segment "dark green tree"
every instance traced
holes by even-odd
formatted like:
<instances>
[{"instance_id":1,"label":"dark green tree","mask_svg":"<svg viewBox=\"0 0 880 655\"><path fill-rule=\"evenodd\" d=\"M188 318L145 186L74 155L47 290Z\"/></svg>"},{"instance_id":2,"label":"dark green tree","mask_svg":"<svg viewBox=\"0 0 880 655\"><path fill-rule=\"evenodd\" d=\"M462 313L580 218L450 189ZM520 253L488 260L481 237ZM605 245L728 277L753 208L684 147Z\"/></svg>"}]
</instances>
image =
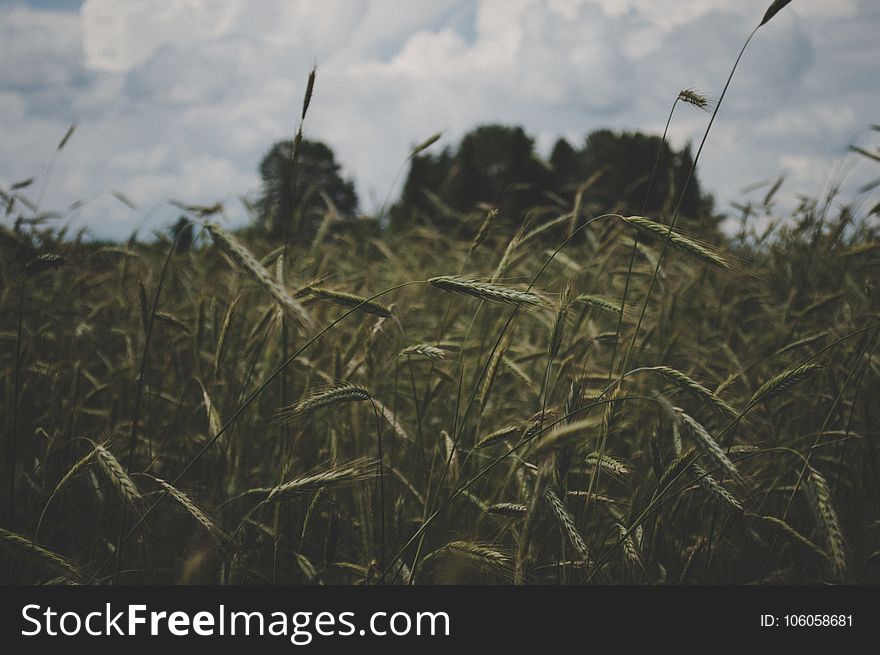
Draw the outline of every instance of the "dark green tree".
<instances>
[{"instance_id":1,"label":"dark green tree","mask_svg":"<svg viewBox=\"0 0 880 655\"><path fill-rule=\"evenodd\" d=\"M558 202L571 203L579 190L584 189L583 206L587 212L645 213L658 219L670 215L678 202L693 164L689 146L677 152L659 137L636 132L596 131L588 135L579 149L564 139L556 141L547 164L535 156L533 140L518 127L486 125L467 133L455 151L447 149L438 154L422 154L413 158L400 200L391 212L392 229L427 223L458 229L461 223L481 220L486 205L498 207L507 221L519 223L529 210ZM716 234L718 217L714 216L712 197L703 193L695 174L681 198L680 227L710 237Z\"/></svg>"},{"instance_id":2,"label":"dark green tree","mask_svg":"<svg viewBox=\"0 0 880 655\"><path fill-rule=\"evenodd\" d=\"M448 147L436 155L426 154L415 155L411 160L409 173L402 190L400 200L390 211L390 220L392 229L401 229L408 225L432 222L431 217L437 213L433 198L447 196L451 180L455 175L453 164L453 154Z\"/></svg>"},{"instance_id":3,"label":"dark green tree","mask_svg":"<svg viewBox=\"0 0 880 655\"><path fill-rule=\"evenodd\" d=\"M176 241L175 251L179 253L186 252L191 248L194 238L194 230L192 221L185 216L181 215L176 222L170 229L171 235Z\"/></svg>"},{"instance_id":4,"label":"dark green tree","mask_svg":"<svg viewBox=\"0 0 880 655\"><path fill-rule=\"evenodd\" d=\"M294 140L286 140L275 143L261 162L259 169L262 180L262 194L258 202L259 222L275 237L307 238L314 233L330 202L341 215L350 215L356 211L358 202L353 183L341 177L341 169L331 149L321 142L302 139L294 162Z\"/></svg>"},{"instance_id":5,"label":"dark green tree","mask_svg":"<svg viewBox=\"0 0 880 655\"><path fill-rule=\"evenodd\" d=\"M564 192L584 182L585 176L585 168L581 154L573 148L567 140L560 138L556 143L551 153L550 162L554 177L556 192Z\"/></svg>"},{"instance_id":6,"label":"dark green tree","mask_svg":"<svg viewBox=\"0 0 880 655\"><path fill-rule=\"evenodd\" d=\"M460 217L466 216L482 203L500 207L502 214L518 220L523 212L541 202L544 192L550 189L553 183L552 171L535 156L534 142L521 128L498 125L487 125L479 127L465 135L456 151L445 150L438 155L426 154L413 157L409 175L404 185L400 202L392 211L392 227L421 222L451 222L450 216L438 216L438 204L443 206Z\"/></svg>"},{"instance_id":7,"label":"dark green tree","mask_svg":"<svg viewBox=\"0 0 880 655\"><path fill-rule=\"evenodd\" d=\"M456 156L458 170L451 187L452 205L461 210L471 209L479 201L505 206L508 210L516 211L537 204L540 200L541 192L549 186L552 178L549 169L535 157L533 140L520 128L497 125L481 126L466 135L462 141Z\"/></svg>"},{"instance_id":8,"label":"dark green tree","mask_svg":"<svg viewBox=\"0 0 880 655\"><path fill-rule=\"evenodd\" d=\"M693 163L689 145L680 151L675 151L658 137L637 132L613 132L609 130L600 130L589 134L579 155L579 175L585 179L597 172L601 174L600 181L591 188L591 194L600 205L611 211L642 212L656 216L672 210L677 203ZM712 210L712 199L702 193L696 174L691 180L681 202L681 226L689 228L707 218ZM652 184L650 182L656 161L657 167Z\"/></svg>"}]
</instances>

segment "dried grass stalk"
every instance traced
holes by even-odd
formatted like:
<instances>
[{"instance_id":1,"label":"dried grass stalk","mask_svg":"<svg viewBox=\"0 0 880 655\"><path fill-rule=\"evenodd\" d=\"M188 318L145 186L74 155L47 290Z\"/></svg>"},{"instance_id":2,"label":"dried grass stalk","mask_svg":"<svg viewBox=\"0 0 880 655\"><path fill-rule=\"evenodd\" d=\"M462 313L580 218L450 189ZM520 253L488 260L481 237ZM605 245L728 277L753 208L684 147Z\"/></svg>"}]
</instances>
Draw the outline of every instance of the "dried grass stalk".
<instances>
[{"instance_id":1,"label":"dried grass stalk","mask_svg":"<svg viewBox=\"0 0 880 655\"><path fill-rule=\"evenodd\" d=\"M787 5L792 1L790 0L775 0L768 8L759 26L763 26Z\"/></svg>"},{"instance_id":2,"label":"dried grass stalk","mask_svg":"<svg viewBox=\"0 0 880 655\"><path fill-rule=\"evenodd\" d=\"M638 549L631 533L629 533L625 526L620 523L615 523L620 539L622 539L622 545L625 561L629 567L645 570L638 550Z\"/></svg>"},{"instance_id":3,"label":"dried grass stalk","mask_svg":"<svg viewBox=\"0 0 880 655\"><path fill-rule=\"evenodd\" d=\"M574 300L575 303L580 303L596 309L615 314L620 314L621 308L619 304L603 297L587 294L578 295Z\"/></svg>"},{"instance_id":4,"label":"dried grass stalk","mask_svg":"<svg viewBox=\"0 0 880 655\"><path fill-rule=\"evenodd\" d=\"M33 543L32 540L10 531L0 528L0 540L10 545L20 549L33 555L52 566L56 569L62 571L73 580L79 580L83 577L79 567L60 555L42 546Z\"/></svg>"},{"instance_id":5,"label":"dried grass stalk","mask_svg":"<svg viewBox=\"0 0 880 655\"><path fill-rule=\"evenodd\" d=\"M710 105L708 98L703 94L691 88L685 89L679 92L678 99L681 101L696 107L702 110L706 110Z\"/></svg>"},{"instance_id":6,"label":"dried grass stalk","mask_svg":"<svg viewBox=\"0 0 880 655\"><path fill-rule=\"evenodd\" d=\"M665 239L669 237L669 244L676 249L714 267L726 269L731 267L730 262L722 255L709 246L685 236L673 229L670 233L670 227L640 216L621 217L624 221L640 230Z\"/></svg>"},{"instance_id":7,"label":"dried grass stalk","mask_svg":"<svg viewBox=\"0 0 880 655\"><path fill-rule=\"evenodd\" d=\"M527 507L525 504L517 503L506 503L497 503L490 506L487 511L490 513L511 518L519 518L524 517L527 511Z\"/></svg>"},{"instance_id":8,"label":"dried grass stalk","mask_svg":"<svg viewBox=\"0 0 880 655\"><path fill-rule=\"evenodd\" d=\"M814 468L808 466L806 478L807 483L806 489L826 538L827 550L827 556L836 579L842 580L846 571L845 545L841 526L834 506L830 488L825 478Z\"/></svg>"},{"instance_id":9,"label":"dried grass stalk","mask_svg":"<svg viewBox=\"0 0 880 655\"><path fill-rule=\"evenodd\" d=\"M692 394L704 404L719 413L728 417L733 418L738 417L740 413L717 395L687 375L682 372L672 368L664 366L656 366L649 369L656 372L666 379Z\"/></svg>"},{"instance_id":10,"label":"dried grass stalk","mask_svg":"<svg viewBox=\"0 0 880 655\"><path fill-rule=\"evenodd\" d=\"M697 443L708 456L730 476L739 483L745 486L745 480L727 455L724 450L701 424L680 409L676 408L676 414L694 437Z\"/></svg>"},{"instance_id":11,"label":"dried grass stalk","mask_svg":"<svg viewBox=\"0 0 880 655\"><path fill-rule=\"evenodd\" d=\"M306 412L313 411L331 405L347 402L360 402L372 399L369 393L362 385L348 383L340 386L323 389L313 392L298 402L280 410L277 415L278 419L282 421L291 421Z\"/></svg>"},{"instance_id":12,"label":"dried grass stalk","mask_svg":"<svg viewBox=\"0 0 880 655\"><path fill-rule=\"evenodd\" d=\"M276 280L248 249L229 233L218 225L206 222L205 226L218 246L226 252L251 275L253 279L265 288L294 321L304 328L309 328L313 327L313 321L300 302L293 298L289 292Z\"/></svg>"},{"instance_id":13,"label":"dried grass stalk","mask_svg":"<svg viewBox=\"0 0 880 655\"><path fill-rule=\"evenodd\" d=\"M502 442L511 440L523 434L523 423L515 423L506 425L481 438L476 444L476 448L480 449L495 445Z\"/></svg>"},{"instance_id":14,"label":"dried grass stalk","mask_svg":"<svg viewBox=\"0 0 880 655\"><path fill-rule=\"evenodd\" d=\"M450 292L473 296L484 300L521 306L536 307L544 305L545 301L539 296L529 291L522 291L508 286L465 278L457 276L440 276L427 280L431 285Z\"/></svg>"},{"instance_id":15,"label":"dried grass stalk","mask_svg":"<svg viewBox=\"0 0 880 655\"><path fill-rule=\"evenodd\" d=\"M183 492L164 480L153 477L154 481L164 490L194 519L208 532L220 541L226 541L230 539L214 520L209 517L202 509Z\"/></svg>"},{"instance_id":16,"label":"dried grass stalk","mask_svg":"<svg viewBox=\"0 0 880 655\"><path fill-rule=\"evenodd\" d=\"M142 501L142 496L136 485L124 468L114 455L103 444L95 444L95 452L99 465L111 482L114 488L123 499L130 504L135 505Z\"/></svg>"},{"instance_id":17,"label":"dried grass stalk","mask_svg":"<svg viewBox=\"0 0 880 655\"><path fill-rule=\"evenodd\" d=\"M496 208L492 208L487 214L469 248L469 254L474 252L484 241L499 215L499 210Z\"/></svg>"},{"instance_id":18,"label":"dried grass stalk","mask_svg":"<svg viewBox=\"0 0 880 655\"><path fill-rule=\"evenodd\" d=\"M606 453L601 454L597 451L592 453L586 457L586 463L591 466L600 466L602 470L617 478L622 478L628 476L630 472L626 465L623 461L616 458Z\"/></svg>"},{"instance_id":19,"label":"dried grass stalk","mask_svg":"<svg viewBox=\"0 0 880 655\"><path fill-rule=\"evenodd\" d=\"M740 513L744 511L743 507L739 500L731 493L726 489L712 476L702 467L696 463L692 463L692 469L698 482L702 488L712 496L720 501L724 505L735 512Z\"/></svg>"},{"instance_id":20,"label":"dried grass stalk","mask_svg":"<svg viewBox=\"0 0 880 655\"><path fill-rule=\"evenodd\" d=\"M59 269L66 261L64 257L56 254L43 254L29 261L25 266L25 275L28 277L34 277L46 271Z\"/></svg>"},{"instance_id":21,"label":"dried grass stalk","mask_svg":"<svg viewBox=\"0 0 880 655\"><path fill-rule=\"evenodd\" d=\"M425 357L432 360L441 360L446 358L451 354L450 351L443 348L426 344L416 344L403 349L400 354L403 356L418 356Z\"/></svg>"},{"instance_id":22,"label":"dried grass stalk","mask_svg":"<svg viewBox=\"0 0 880 655\"><path fill-rule=\"evenodd\" d=\"M448 543L430 554L423 560L423 564L428 562L445 553L452 553L463 557L487 572L505 578L510 576L512 569L512 560L510 556L492 544L459 540Z\"/></svg>"},{"instance_id":23,"label":"dried grass stalk","mask_svg":"<svg viewBox=\"0 0 880 655\"><path fill-rule=\"evenodd\" d=\"M343 465L302 475L270 489L266 502L276 502L300 493L313 492L326 487L337 487L367 480L376 476L378 469L377 460L370 458L362 458Z\"/></svg>"},{"instance_id":24,"label":"dried grass stalk","mask_svg":"<svg viewBox=\"0 0 880 655\"><path fill-rule=\"evenodd\" d=\"M762 385L756 392L750 401L748 406L753 406L758 403L765 401L782 393L794 385L823 370L823 366L816 364L809 363L800 366L788 369L775 376Z\"/></svg>"},{"instance_id":25,"label":"dried grass stalk","mask_svg":"<svg viewBox=\"0 0 880 655\"><path fill-rule=\"evenodd\" d=\"M300 290L297 295L303 294L341 306L351 308L356 308L360 311L385 318L391 317L391 310L386 306L358 295L320 287L312 286L308 286Z\"/></svg>"},{"instance_id":26,"label":"dried grass stalk","mask_svg":"<svg viewBox=\"0 0 880 655\"><path fill-rule=\"evenodd\" d=\"M576 527L574 519L568 511L564 504L557 494L552 489L548 488L545 491L545 497L563 532L567 537L588 569L592 567L592 561L586 543Z\"/></svg>"}]
</instances>

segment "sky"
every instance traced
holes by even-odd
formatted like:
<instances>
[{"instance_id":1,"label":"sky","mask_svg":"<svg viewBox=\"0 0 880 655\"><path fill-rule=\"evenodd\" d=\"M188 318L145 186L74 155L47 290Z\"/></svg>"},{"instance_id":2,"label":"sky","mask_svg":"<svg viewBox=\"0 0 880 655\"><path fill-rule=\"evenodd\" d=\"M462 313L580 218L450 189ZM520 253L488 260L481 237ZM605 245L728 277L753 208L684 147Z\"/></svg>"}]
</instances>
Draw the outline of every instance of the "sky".
<instances>
[{"instance_id":1,"label":"sky","mask_svg":"<svg viewBox=\"0 0 880 655\"><path fill-rule=\"evenodd\" d=\"M180 213L168 200L197 204L223 203L228 225L246 220L240 198L259 194L258 162L276 140L292 137L298 127L302 98L310 68L317 65L315 92L303 128L306 137L327 142L356 186L363 212L373 212L399 190L411 148L439 130L444 136L434 148L456 145L467 131L484 122L520 125L535 138L539 155L546 157L559 136L579 145L590 131L606 127L661 133L671 104L680 89L695 88L717 99L742 43L767 10L767 0L128 0L0 0L0 190L32 176L36 181L25 191L42 211L59 211L62 223L96 238L125 239L135 230L146 236L174 221ZM741 63L710 134L698 171L703 186L714 194L719 210L763 194L743 189L786 175L779 202L792 205L800 194L819 198L833 181L851 190L880 174L878 165L847 152L850 144L876 148L880 135L868 128L879 121L880 4L873 0L795 0L757 33ZM669 135L674 147L698 143L710 115L684 106L678 110ZM53 157L57 144L73 122L78 127L62 151Z\"/></svg>"}]
</instances>

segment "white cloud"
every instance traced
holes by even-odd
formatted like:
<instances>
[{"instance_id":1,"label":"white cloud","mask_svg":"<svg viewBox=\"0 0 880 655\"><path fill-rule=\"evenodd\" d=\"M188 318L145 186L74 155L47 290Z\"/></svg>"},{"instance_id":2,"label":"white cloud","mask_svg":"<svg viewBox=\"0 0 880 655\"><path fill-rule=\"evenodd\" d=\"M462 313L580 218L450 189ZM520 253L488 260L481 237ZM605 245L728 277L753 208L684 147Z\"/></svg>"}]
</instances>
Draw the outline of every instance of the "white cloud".
<instances>
[{"instance_id":1,"label":"white cloud","mask_svg":"<svg viewBox=\"0 0 880 655\"><path fill-rule=\"evenodd\" d=\"M854 17L858 11L858 0L834 0L832 3L827 0L799 0L791 6L791 11L809 17L814 17L843 18Z\"/></svg>"},{"instance_id":2,"label":"white cloud","mask_svg":"<svg viewBox=\"0 0 880 655\"><path fill-rule=\"evenodd\" d=\"M113 72L127 71L145 62L159 49L181 43L204 43L213 41L228 35L235 24L237 16L244 8L241 3L213 2L209 0L176 0L172 2L151 2L137 0L121 3L104 0L86 0L80 11L84 41L85 64L88 69Z\"/></svg>"},{"instance_id":3,"label":"white cloud","mask_svg":"<svg viewBox=\"0 0 880 655\"><path fill-rule=\"evenodd\" d=\"M696 87L716 97L742 42L766 9L767 0L422 0L403 2L356 0L128 0L86 0L79 15L31 9L23 5L0 8L0 101L0 186L44 171L55 145L72 121L79 128L51 174L44 203L58 209L78 199L92 199L73 218L99 235L121 237L145 219L150 227L175 218L174 210L161 202L170 197L203 204L225 199L235 218L238 195L258 189L258 161L275 139L290 137L296 129L305 80L312 63L318 63L317 85L304 132L329 143L357 185L364 210L382 203L412 145L442 128L447 145L481 122L521 123L546 150L560 134L579 142L588 131L604 126L661 131L671 101L680 88ZM725 203L751 182L789 172L788 193L815 191L819 178L867 124L876 122L876 62L880 56L876 33L880 11L868 0L797 0L758 33L737 74L701 161L701 179ZM708 116L681 109L670 132L676 146L699 138ZM106 194L119 189L139 205L134 213Z\"/></svg>"},{"instance_id":4,"label":"white cloud","mask_svg":"<svg viewBox=\"0 0 880 655\"><path fill-rule=\"evenodd\" d=\"M33 11L22 5L15 5L3 9L0 24L0 80L2 87L34 91L42 89L63 87L71 82L79 56L78 22L75 16L66 13Z\"/></svg>"}]
</instances>

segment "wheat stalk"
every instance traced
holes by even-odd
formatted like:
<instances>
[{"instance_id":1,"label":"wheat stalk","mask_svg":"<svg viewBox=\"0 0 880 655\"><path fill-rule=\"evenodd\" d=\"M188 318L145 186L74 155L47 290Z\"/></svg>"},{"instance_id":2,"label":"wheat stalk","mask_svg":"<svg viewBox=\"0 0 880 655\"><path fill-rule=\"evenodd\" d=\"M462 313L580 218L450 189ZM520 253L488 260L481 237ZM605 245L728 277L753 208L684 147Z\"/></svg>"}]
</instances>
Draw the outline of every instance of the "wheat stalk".
<instances>
[{"instance_id":1,"label":"wheat stalk","mask_svg":"<svg viewBox=\"0 0 880 655\"><path fill-rule=\"evenodd\" d=\"M750 407L776 396L777 396L794 385L823 370L823 366L816 364L809 363L803 365L788 369L775 376L762 385L755 393L749 403Z\"/></svg>"},{"instance_id":2,"label":"wheat stalk","mask_svg":"<svg viewBox=\"0 0 880 655\"><path fill-rule=\"evenodd\" d=\"M526 225L524 222L513 237L508 243L502 256L491 278L492 282L497 281L507 268L515 250L521 244Z\"/></svg>"},{"instance_id":3,"label":"wheat stalk","mask_svg":"<svg viewBox=\"0 0 880 655\"><path fill-rule=\"evenodd\" d=\"M130 504L134 505L141 501L142 497L134 482L128 474L125 469L117 459L104 445L95 444L95 453L101 468L121 497Z\"/></svg>"},{"instance_id":4,"label":"wheat stalk","mask_svg":"<svg viewBox=\"0 0 880 655\"><path fill-rule=\"evenodd\" d=\"M726 489L700 465L694 462L691 467L701 487L711 495L736 512L740 513L744 511L743 507L736 497Z\"/></svg>"},{"instance_id":5,"label":"wheat stalk","mask_svg":"<svg viewBox=\"0 0 880 655\"><path fill-rule=\"evenodd\" d=\"M560 348L564 337L567 314L570 306L571 286L567 283L560 294L559 300L550 333L549 342L549 355L550 359L555 359L558 354Z\"/></svg>"},{"instance_id":6,"label":"wheat stalk","mask_svg":"<svg viewBox=\"0 0 880 655\"><path fill-rule=\"evenodd\" d=\"M164 480L151 476L154 481L165 491L194 519L210 534L220 541L228 540L229 538L214 520L209 517L202 509L183 492Z\"/></svg>"},{"instance_id":7,"label":"wheat stalk","mask_svg":"<svg viewBox=\"0 0 880 655\"><path fill-rule=\"evenodd\" d=\"M377 399L373 399L372 402L379 412L380 416L388 423L394 433L404 442L412 442L414 441L410 434L405 430L393 412L386 406Z\"/></svg>"},{"instance_id":8,"label":"wheat stalk","mask_svg":"<svg viewBox=\"0 0 880 655\"><path fill-rule=\"evenodd\" d=\"M409 159L413 158L425 150L438 141L442 136L443 132L439 132L432 135L414 147L409 154Z\"/></svg>"},{"instance_id":9,"label":"wheat stalk","mask_svg":"<svg viewBox=\"0 0 880 655\"><path fill-rule=\"evenodd\" d=\"M585 461L588 465L595 466L599 466L605 471L613 476L620 478L628 476L630 472L624 462L606 453L601 454L597 451L587 456Z\"/></svg>"},{"instance_id":10,"label":"wheat stalk","mask_svg":"<svg viewBox=\"0 0 880 655\"><path fill-rule=\"evenodd\" d=\"M277 414L278 420L289 421L306 412L316 410L327 406L345 402L359 402L366 401L371 399L370 393L362 386L354 383L349 383L339 386L315 391L298 402L282 409Z\"/></svg>"},{"instance_id":11,"label":"wheat stalk","mask_svg":"<svg viewBox=\"0 0 880 655\"><path fill-rule=\"evenodd\" d=\"M696 107L702 110L706 110L710 105L708 98L703 94L690 87L679 92L677 99L681 101Z\"/></svg>"},{"instance_id":12,"label":"wheat stalk","mask_svg":"<svg viewBox=\"0 0 880 655\"><path fill-rule=\"evenodd\" d=\"M302 108L301 120L304 120L305 117L310 104L314 89L316 74L316 70L314 67L310 72L304 97Z\"/></svg>"},{"instance_id":13,"label":"wheat stalk","mask_svg":"<svg viewBox=\"0 0 880 655\"><path fill-rule=\"evenodd\" d=\"M841 526L834 506L830 489L826 480L814 467L808 466L806 479L808 483L806 488L825 534L827 546L827 556L836 578L842 580L846 571L845 546Z\"/></svg>"},{"instance_id":14,"label":"wheat stalk","mask_svg":"<svg viewBox=\"0 0 880 655\"><path fill-rule=\"evenodd\" d=\"M62 487L78 473L96 454L96 450L93 448L74 463L56 485L45 503L34 532L34 541L37 538L44 518L50 504Z\"/></svg>"},{"instance_id":15,"label":"wheat stalk","mask_svg":"<svg viewBox=\"0 0 880 655\"><path fill-rule=\"evenodd\" d=\"M526 504L505 502L503 503L497 503L490 506L487 511L490 513L513 518L519 518L525 516L527 509Z\"/></svg>"},{"instance_id":16,"label":"wheat stalk","mask_svg":"<svg viewBox=\"0 0 880 655\"><path fill-rule=\"evenodd\" d=\"M640 230L665 239L668 235L669 244L676 249L710 265L718 268L727 269L731 267L730 262L722 255L710 247L686 236L664 224L658 223L647 218L638 216L621 217L621 219Z\"/></svg>"},{"instance_id":17,"label":"wheat stalk","mask_svg":"<svg viewBox=\"0 0 880 655\"><path fill-rule=\"evenodd\" d=\"M515 423L506 425L481 438L477 443L475 447L480 449L495 445L504 441L507 441L522 435L524 427L523 423Z\"/></svg>"},{"instance_id":18,"label":"wheat stalk","mask_svg":"<svg viewBox=\"0 0 880 655\"><path fill-rule=\"evenodd\" d=\"M592 568L592 563L588 547L576 527L574 519L568 511L561 499L553 490L548 487L545 491L545 497L564 534L566 535L581 559L585 564L587 568Z\"/></svg>"},{"instance_id":19,"label":"wheat stalk","mask_svg":"<svg viewBox=\"0 0 880 655\"><path fill-rule=\"evenodd\" d=\"M676 414L682 422L689 430L703 450L728 474L739 483L745 485L744 479L727 455L724 450L702 425L679 408L675 408Z\"/></svg>"},{"instance_id":20,"label":"wheat stalk","mask_svg":"<svg viewBox=\"0 0 880 655\"><path fill-rule=\"evenodd\" d=\"M456 458L457 451L455 443L446 430L440 432L441 438L444 448L444 459L447 463L448 473L447 477L450 483L454 486L458 479L460 474L460 466L457 456Z\"/></svg>"},{"instance_id":21,"label":"wheat stalk","mask_svg":"<svg viewBox=\"0 0 880 655\"><path fill-rule=\"evenodd\" d=\"M473 296L484 300L522 306L535 307L544 305L545 301L539 296L531 292L518 290L508 286L465 278L457 276L440 276L427 280L432 285L446 291Z\"/></svg>"},{"instance_id":22,"label":"wheat stalk","mask_svg":"<svg viewBox=\"0 0 880 655\"><path fill-rule=\"evenodd\" d=\"M732 418L739 416L739 412L722 399L716 394L712 392L705 387L682 372L666 366L656 366L648 369L657 373L678 386L694 395L707 406L722 414Z\"/></svg>"},{"instance_id":23,"label":"wheat stalk","mask_svg":"<svg viewBox=\"0 0 880 655\"><path fill-rule=\"evenodd\" d=\"M593 295L585 294L577 296L574 300L574 302L584 304L590 307L598 309L607 312L620 315L621 309L620 305L608 299Z\"/></svg>"},{"instance_id":24,"label":"wheat stalk","mask_svg":"<svg viewBox=\"0 0 880 655\"><path fill-rule=\"evenodd\" d=\"M672 427L673 445L674 451L677 457L682 455L684 449L682 440L681 436L681 432L677 421L672 421Z\"/></svg>"},{"instance_id":25,"label":"wheat stalk","mask_svg":"<svg viewBox=\"0 0 880 655\"><path fill-rule=\"evenodd\" d=\"M620 338L618 332L605 332L596 335L595 340L599 343L603 345L613 345L617 343Z\"/></svg>"},{"instance_id":26,"label":"wheat stalk","mask_svg":"<svg viewBox=\"0 0 880 655\"><path fill-rule=\"evenodd\" d=\"M415 344L403 349L400 354L402 356L409 356L413 355L425 357L432 360L441 360L446 358L450 355L450 351L443 348L427 344Z\"/></svg>"},{"instance_id":27,"label":"wheat stalk","mask_svg":"<svg viewBox=\"0 0 880 655\"><path fill-rule=\"evenodd\" d=\"M460 540L456 540L448 543L425 557L422 564L424 564L445 553L454 553L464 557L488 572L505 577L509 576L512 566L511 556L500 550L492 544Z\"/></svg>"},{"instance_id":28,"label":"wheat stalk","mask_svg":"<svg viewBox=\"0 0 880 655\"><path fill-rule=\"evenodd\" d=\"M503 336L492 354L488 364L480 391L479 401L480 407L485 407L497 374L499 367L512 339L513 330L508 330Z\"/></svg>"},{"instance_id":29,"label":"wheat stalk","mask_svg":"<svg viewBox=\"0 0 880 655\"><path fill-rule=\"evenodd\" d=\"M38 557L58 569L63 571L74 580L78 580L82 578L82 574L79 567L60 555L42 546L36 544L30 539L24 537L16 533L0 528L0 540L21 549Z\"/></svg>"},{"instance_id":30,"label":"wheat stalk","mask_svg":"<svg viewBox=\"0 0 880 655\"><path fill-rule=\"evenodd\" d=\"M582 434L586 431L596 431L601 423L601 418L591 417L573 422L569 422L562 424L557 424L549 433L537 440L533 452L537 454L556 448L572 445L572 442L577 442L583 440Z\"/></svg>"},{"instance_id":31,"label":"wheat stalk","mask_svg":"<svg viewBox=\"0 0 880 655\"><path fill-rule=\"evenodd\" d=\"M343 465L302 475L279 485L269 490L267 502L276 502L296 494L315 491L327 487L336 487L366 480L376 476L378 469L376 459L363 458Z\"/></svg>"},{"instance_id":32,"label":"wheat stalk","mask_svg":"<svg viewBox=\"0 0 880 655\"><path fill-rule=\"evenodd\" d=\"M749 514L749 518L756 518L769 525L774 527L795 541L801 544L814 553L823 561L827 561L828 557L826 551L814 543L794 528L788 523L776 517L770 516L765 516L753 514Z\"/></svg>"},{"instance_id":33,"label":"wheat stalk","mask_svg":"<svg viewBox=\"0 0 880 655\"><path fill-rule=\"evenodd\" d=\"M595 502L605 504L615 513L624 503L622 500L600 494L595 493L595 491L579 490L570 490L565 494L569 497L583 499L591 503Z\"/></svg>"},{"instance_id":34,"label":"wheat stalk","mask_svg":"<svg viewBox=\"0 0 880 655\"><path fill-rule=\"evenodd\" d=\"M474 239L469 248L469 254L473 253L482 243L487 236L491 228L497 220L500 211L496 208L493 208L488 212L479 229Z\"/></svg>"},{"instance_id":35,"label":"wheat stalk","mask_svg":"<svg viewBox=\"0 0 880 655\"><path fill-rule=\"evenodd\" d=\"M25 266L25 275L28 277L34 277L46 271L59 269L66 261L64 257L56 254L43 254L28 262Z\"/></svg>"},{"instance_id":36,"label":"wheat stalk","mask_svg":"<svg viewBox=\"0 0 880 655\"><path fill-rule=\"evenodd\" d=\"M299 325L305 328L312 327L313 321L300 302L295 299L267 270L248 249L229 233L218 225L213 223L206 223L205 226L218 246L233 257L259 284L263 286Z\"/></svg>"},{"instance_id":37,"label":"wheat stalk","mask_svg":"<svg viewBox=\"0 0 880 655\"><path fill-rule=\"evenodd\" d=\"M626 562L631 566L644 570L644 566L641 559L638 549L631 533L625 526L620 523L615 523L619 536L622 541L622 547Z\"/></svg>"},{"instance_id":38,"label":"wheat stalk","mask_svg":"<svg viewBox=\"0 0 880 655\"><path fill-rule=\"evenodd\" d=\"M361 311L388 319L392 315L390 309L382 304L354 294L329 289L321 287L307 286L298 291L296 295L307 295L317 299L323 300L343 307L356 308Z\"/></svg>"},{"instance_id":39,"label":"wheat stalk","mask_svg":"<svg viewBox=\"0 0 880 655\"><path fill-rule=\"evenodd\" d=\"M567 424L573 422L575 413L579 410L583 391L583 379L577 378L571 381L564 409L564 416L568 417L566 420Z\"/></svg>"},{"instance_id":40,"label":"wheat stalk","mask_svg":"<svg viewBox=\"0 0 880 655\"><path fill-rule=\"evenodd\" d=\"M792 350L812 344L823 339L828 336L829 332L826 330L802 338L787 344L778 350L775 354L779 355Z\"/></svg>"},{"instance_id":41,"label":"wheat stalk","mask_svg":"<svg viewBox=\"0 0 880 655\"><path fill-rule=\"evenodd\" d=\"M207 418L208 434L209 438L212 438L219 433L222 426L222 421L203 383L199 378L195 378L202 391L206 417Z\"/></svg>"},{"instance_id":42,"label":"wheat stalk","mask_svg":"<svg viewBox=\"0 0 880 655\"><path fill-rule=\"evenodd\" d=\"M764 25L776 15L782 9L792 1L790 0L775 0L766 11L760 24L759 27Z\"/></svg>"}]
</instances>

